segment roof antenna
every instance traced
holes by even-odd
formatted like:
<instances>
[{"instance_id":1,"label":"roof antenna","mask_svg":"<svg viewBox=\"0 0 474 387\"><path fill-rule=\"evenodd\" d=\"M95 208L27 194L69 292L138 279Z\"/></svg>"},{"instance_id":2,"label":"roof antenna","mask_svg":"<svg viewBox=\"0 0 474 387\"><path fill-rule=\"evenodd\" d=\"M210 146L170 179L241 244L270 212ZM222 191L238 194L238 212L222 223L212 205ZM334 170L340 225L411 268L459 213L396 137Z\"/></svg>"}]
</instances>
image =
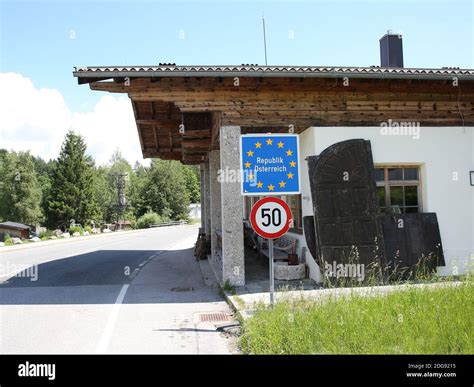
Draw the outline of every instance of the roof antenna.
<instances>
[{"instance_id":1,"label":"roof antenna","mask_svg":"<svg viewBox=\"0 0 474 387\"><path fill-rule=\"evenodd\" d=\"M266 36L265 21L263 12L262 11L262 15L263 31L264 48L265 56L265 66L267 66L267 55L266 40Z\"/></svg>"}]
</instances>

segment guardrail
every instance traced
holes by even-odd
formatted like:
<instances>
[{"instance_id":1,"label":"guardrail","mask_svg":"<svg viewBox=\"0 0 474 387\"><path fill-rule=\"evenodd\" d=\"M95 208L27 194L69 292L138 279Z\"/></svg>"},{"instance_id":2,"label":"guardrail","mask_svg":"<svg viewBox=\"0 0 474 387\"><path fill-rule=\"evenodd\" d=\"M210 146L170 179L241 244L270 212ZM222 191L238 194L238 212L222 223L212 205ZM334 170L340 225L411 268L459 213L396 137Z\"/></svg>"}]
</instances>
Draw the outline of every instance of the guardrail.
<instances>
[{"instance_id":1,"label":"guardrail","mask_svg":"<svg viewBox=\"0 0 474 387\"><path fill-rule=\"evenodd\" d=\"M184 225L188 223L186 220L181 220L179 221L174 221L162 222L154 224L152 224L149 226L150 228L157 227L161 227L179 225Z\"/></svg>"}]
</instances>

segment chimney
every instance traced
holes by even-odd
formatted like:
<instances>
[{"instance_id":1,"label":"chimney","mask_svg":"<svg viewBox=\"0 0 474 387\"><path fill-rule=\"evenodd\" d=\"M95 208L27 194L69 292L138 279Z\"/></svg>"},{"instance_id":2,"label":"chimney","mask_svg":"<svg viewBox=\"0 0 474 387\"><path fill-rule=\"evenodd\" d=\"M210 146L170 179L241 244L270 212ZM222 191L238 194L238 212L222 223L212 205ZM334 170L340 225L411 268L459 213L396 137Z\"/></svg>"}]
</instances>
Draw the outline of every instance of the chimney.
<instances>
[{"instance_id":1,"label":"chimney","mask_svg":"<svg viewBox=\"0 0 474 387\"><path fill-rule=\"evenodd\" d=\"M380 51L381 67L388 67L403 68L403 56L402 39L402 35L393 33L390 29L380 40Z\"/></svg>"}]
</instances>

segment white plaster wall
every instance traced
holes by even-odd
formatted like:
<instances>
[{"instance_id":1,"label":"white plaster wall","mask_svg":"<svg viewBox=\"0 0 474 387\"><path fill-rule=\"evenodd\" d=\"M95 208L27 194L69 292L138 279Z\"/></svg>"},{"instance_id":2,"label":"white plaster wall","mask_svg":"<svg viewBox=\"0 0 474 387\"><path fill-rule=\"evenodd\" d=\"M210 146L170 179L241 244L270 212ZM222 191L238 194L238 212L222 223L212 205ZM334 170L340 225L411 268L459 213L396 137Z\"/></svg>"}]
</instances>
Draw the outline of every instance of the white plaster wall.
<instances>
[{"instance_id":1,"label":"white plaster wall","mask_svg":"<svg viewBox=\"0 0 474 387\"><path fill-rule=\"evenodd\" d=\"M200 219L201 217L201 204L199 203L192 203L191 205L190 203L189 209L188 216L193 219Z\"/></svg>"},{"instance_id":2,"label":"white plaster wall","mask_svg":"<svg viewBox=\"0 0 474 387\"><path fill-rule=\"evenodd\" d=\"M470 186L471 192L471 207L470 211L471 215L471 247L470 260L468 265L472 273L474 270L474 215L474 187ZM471 164L470 171L474 171L474 128L471 128Z\"/></svg>"},{"instance_id":3,"label":"white plaster wall","mask_svg":"<svg viewBox=\"0 0 474 387\"><path fill-rule=\"evenodd\" d=\"M474 261L474 187L470 186L469 171L474 169L474 127L421 127L419 139L406 135L382 135L380 127L312 127L303 132L300 136L302 176L302 205L303 215L312 215L312 202L306 198L310 196L307 168L304 158L310 155L317 155L331 144L350 139L361 138L371 141L374 164L421 164L422 194L423 212L437 212L446 263L446 267L439 268L440 275L450 275L456 266L460 274L465 273L470 261ZM319 271L316 264L307 252L307 258L312 279L319 281ZM299 245L305 245L304 236ZM318 272L317 279L313 272Z\"/></svg>"},{"instance_id":4,"label":"white plaster wall","mask_svg":"<svg viewBox=\"0 0 474 387\"><path fill-rule=\"evenodd\" d=\"M302 216L313 215L310 189L309 184L307 161L304 160L307 156L315 154L315 141L314 132L311 127L300 134L300 168L301 178L300 180L302 196ZM308 249L306 248L306 263L309 269L309 274L310 278L317 282L321 281L319 268ZM304 235L294 233L290 233L292 237L298 240L297 254L301 257L302 253L302 247L306 247L306 244Z\"/></svg>"}]
</instances>

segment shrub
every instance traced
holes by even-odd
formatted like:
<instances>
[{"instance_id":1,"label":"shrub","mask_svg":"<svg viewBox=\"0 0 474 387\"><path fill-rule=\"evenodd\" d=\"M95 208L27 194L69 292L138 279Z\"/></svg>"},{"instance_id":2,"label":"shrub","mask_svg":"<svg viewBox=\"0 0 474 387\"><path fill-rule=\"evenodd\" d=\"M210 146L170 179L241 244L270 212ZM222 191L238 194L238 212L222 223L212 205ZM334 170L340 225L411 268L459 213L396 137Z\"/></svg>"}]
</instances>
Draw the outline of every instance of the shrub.
<instances>
[{"instance_id":1,"label":"shrub","mask_svg":"<svg viewBox=\"0 0 474 387\"><path fill-rule=\"evenodd\" d=\"M9 233L5 233L4 237L4 241L5 245L9 245L14 243L12 243L12 238Z\"/></svg>"},{"instance_id":2,"label":"shrub","mask_svg":"<svg viewBox=\"0 0 474 387\"><path fill-rule=\"evenodd\" d=\"M92 227L89 226L85 226L84 228L84 232L89 232L87 233L92 234Z\"/></svg>"},{"instance_id":3,"label":"shrub","mask_svg":"<svg viewBox=\"0 0 474 387\"><path fill-rule=\"evenodd\" d=\"M130 222L131 228L135 229L136 227L137 229L137 219L133 213L132 211L127 211L124 215L124 220L126 220Z\"/></svg>"},{"instance_id":4,"label":"shrub","mask_svg":"<svg viewBox=\"0 0 474 387\"><path fill-rule=\"evenodd\" d=\"M39 238L43 240L48 238L52 236L53 234L54 233L50 230L45 230L47 231L41 231L39 235Z\"/></svg>"},{"instance_id":5,"label":"shrub","mask_svg":"<svg viewBox=\"0 0 474 387\"><path fill-rule=\"evenodd\" d=\"M140 229L144 228L148 228L151 226L150 225L162 222L163 220L161 216L154 212L148 212L140 217L137 221L136 227Z\"/></svg>"},{"instance_id":6,"label":"shrub","mask_svg":"<svg viewBox=\"0 0 474 387\"><path fill-rule=\"evenodd\" d=\"M83 236L83 230L81 226L71 226L69 230L69 232L71 235L72 236L75 232L79 232L81 236L82 234Z\"/></svg>"},{"instance_id":7,"label":"shrub","mask_svg":"<svg viewBox=\"0 0 474 387\"><path fill-rule=\"evenodd\" d=\"M137 221L136 219L132 219L130 220L132 229L134 229L138 228L137 225Z\"/></svg>"},{"instance_id":8,"label":"shrub","mask_svg":"<svg viewBox=\"0 0 474 387\"><path fill-rule=\"evenodd\" d=\"M184 215L180 217L179 218L178 220L187 222L188 223L192 223L192 219L188 216L190 215ZM200 223L200 220L199 221Z\"/></svg>"}]
</instances>

